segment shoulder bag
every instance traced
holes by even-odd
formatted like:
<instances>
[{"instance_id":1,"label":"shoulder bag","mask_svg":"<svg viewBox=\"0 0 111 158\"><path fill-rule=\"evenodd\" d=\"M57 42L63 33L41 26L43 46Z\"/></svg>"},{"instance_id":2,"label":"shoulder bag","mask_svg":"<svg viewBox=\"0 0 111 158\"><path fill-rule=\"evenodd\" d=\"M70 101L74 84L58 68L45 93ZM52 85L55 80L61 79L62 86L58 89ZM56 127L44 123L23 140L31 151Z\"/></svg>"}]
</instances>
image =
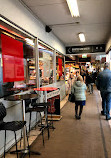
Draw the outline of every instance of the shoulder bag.
<instances>
[{"instance_id":1,"label":"shoulder bag","mask_svg":"<svg viewBox=\"0 0 111 158\"><path fill-rule=\"evenodd\" d=\"M71 95L70 93L68 99L69 101L74 103L75 101L75 96L72 92Z\"/></svg>"}]
</instances>

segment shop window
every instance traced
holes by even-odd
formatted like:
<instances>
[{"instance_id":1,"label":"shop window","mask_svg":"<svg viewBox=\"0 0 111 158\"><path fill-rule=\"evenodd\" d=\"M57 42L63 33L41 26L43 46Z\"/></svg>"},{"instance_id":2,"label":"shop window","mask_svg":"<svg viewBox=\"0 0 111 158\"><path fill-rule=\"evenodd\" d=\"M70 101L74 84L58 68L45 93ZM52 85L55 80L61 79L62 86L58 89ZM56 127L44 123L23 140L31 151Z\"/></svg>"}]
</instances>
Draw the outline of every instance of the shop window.
<instances>
[{"instance_id":1,"label":"shop window","mask_svg":"<svg viewBox=\"0 0 111 158\"><path fill-rule=\"evenodd\" d=\"M40 87L51 84L53 83L54 79L53 66L54 68L53 63L53 50L44 45L40 43L39 44L38 46L39 50L39 69L40 83Z\"/></svg>"},{"instance_id":2,"label":"shop window","mask_svg":"<svg viewBox=\"0 0 111 158\"><path fill-rule=\"evenodd\" d=\"M56 53L56 80L59 81L64 80L64 56L59 54L60 53Z\"/></svg>"},{"instance_id":3,"label":"shop window","mask_svg":"<svg viewBox=\"0 0 111 158\"><path fill-rule=\"evenodd\" d=\"M34 45L34 39L22 32L7 24L8 23L1 22L0 27L0 98L20 91L19 87L20 88L26 88L26 90L29 86L33 87L35 86L36 88L36 75L35 64ZM17 89L16 91L14 90Z\"/></svg>"}]
</instances>

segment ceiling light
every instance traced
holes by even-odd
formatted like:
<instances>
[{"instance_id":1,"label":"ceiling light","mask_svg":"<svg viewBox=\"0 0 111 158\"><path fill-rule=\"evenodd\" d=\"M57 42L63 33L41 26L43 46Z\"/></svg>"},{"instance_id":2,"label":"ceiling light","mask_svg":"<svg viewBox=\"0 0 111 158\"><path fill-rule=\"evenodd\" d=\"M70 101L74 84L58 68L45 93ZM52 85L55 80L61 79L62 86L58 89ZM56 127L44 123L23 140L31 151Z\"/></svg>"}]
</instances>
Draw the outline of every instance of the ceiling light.
<instances>
[{"instance_id":1,"label":"ceiling light","mask_svg":"<svg viewBox=\"0 0 111 158\"><path fill-rule=\"evenodd\" d=\"M25 38L27 44L32 45L30 46L34 46L34 44L33 40L29 39L30 38Z\"/></svg>"},{"instance_id":2,"label":"ceiling light","mask_svg":"<svg viewBox=\"0 0 111 158\"><path fill-rule=\"evenodd\" d=\"M75 17L79 17L80 15L79 16L79 11L78 7L77 0L66 0L70 11L72 18L74 16Z\"/></svg>"},{"instance_id":3,"label":"ceiling light","mask_svg":"<svg viewBox=\"0 0 111 158\"><path fill-rule=\"evenodd\" d=\"M81 42L85 42L85 35L83 33L79 33L79 38Z\"/></svg>"}]
</instances>

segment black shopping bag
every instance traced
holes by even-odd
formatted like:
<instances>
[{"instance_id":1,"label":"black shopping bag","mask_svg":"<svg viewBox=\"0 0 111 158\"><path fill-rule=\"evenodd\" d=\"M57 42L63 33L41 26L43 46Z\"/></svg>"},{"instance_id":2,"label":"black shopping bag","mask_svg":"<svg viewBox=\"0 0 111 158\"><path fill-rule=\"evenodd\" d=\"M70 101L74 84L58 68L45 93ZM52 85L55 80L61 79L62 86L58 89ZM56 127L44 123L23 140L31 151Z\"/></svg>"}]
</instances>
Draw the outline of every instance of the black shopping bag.
<instances>
[{"instance_id":1,"label":"black shopping bag","mask_svg":"<svg viewBox=\"0 0 111 158\"><path fill-rule=\"evenodd\" d=\"M71 95L70 93L68 99L69 101L74 103L75 102L75 98L74 94L71 93Z\"/></svg>"}]
</instances>

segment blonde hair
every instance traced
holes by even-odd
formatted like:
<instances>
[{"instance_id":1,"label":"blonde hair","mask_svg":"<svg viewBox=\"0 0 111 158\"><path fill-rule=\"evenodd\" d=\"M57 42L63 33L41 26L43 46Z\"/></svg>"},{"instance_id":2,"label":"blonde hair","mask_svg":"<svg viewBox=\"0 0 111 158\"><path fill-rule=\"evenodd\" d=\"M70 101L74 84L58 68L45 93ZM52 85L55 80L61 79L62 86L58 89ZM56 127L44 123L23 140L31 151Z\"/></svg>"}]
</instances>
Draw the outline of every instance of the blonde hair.
<instances>
[{"instance_id":1,"label":"blonde hair","mask_svg":"<svg viewBox=\"0 0 111 158\"><path fill-rule=\"evenodd\" d=\"M77 79L77 81L79 81L83 82L83 77L82 76L78 76Z\"/></svg>"}]
</instances>

